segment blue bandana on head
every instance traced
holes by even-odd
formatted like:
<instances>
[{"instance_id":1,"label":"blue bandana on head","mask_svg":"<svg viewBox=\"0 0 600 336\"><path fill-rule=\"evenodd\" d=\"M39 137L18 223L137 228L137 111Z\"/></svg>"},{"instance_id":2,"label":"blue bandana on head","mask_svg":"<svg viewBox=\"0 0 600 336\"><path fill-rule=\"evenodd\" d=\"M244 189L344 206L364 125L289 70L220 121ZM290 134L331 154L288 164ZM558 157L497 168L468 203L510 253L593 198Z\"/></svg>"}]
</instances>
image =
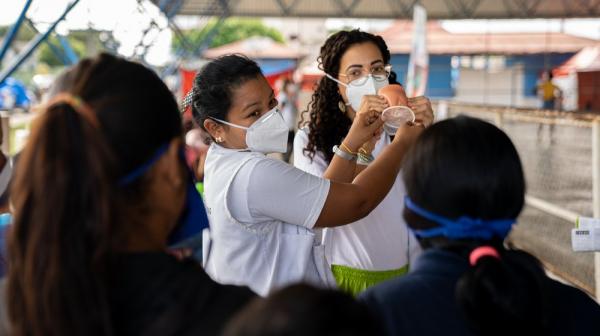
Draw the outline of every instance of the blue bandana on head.
<instances>
[{"instance_id":1,"label":"blue bandana on head","mask_svg":"<svg viewBox=\"0 0 600 336\"><path fill-rule=\"evenodd\" d=\"M203 201L194 184L193 175L188 168L188 182L186 188L186 202L184 210L176 226L169 236L169 244L173 245L187 240L201 234L202 230L209 227L209 223ZM150 159L119 180L119 186L125 186L135 181L148 171L158 160L163 155L167 152L170 144L163 144L158 148ZM185 162L183 150L180 154L182 161Z\"/></svg>"},{"instance_id":2,"label":"blue bandana on head","mask_svg":"<svg viewBox=\"0 0 600 336\"><path fill-rule=\"evenodd\" d=\"M466 216L462 216L457 219L451 219L435 214L424 209L415 204L408 196L405 196L405 206L418 215L439 225L438 227L420 230L413 230L414 234L420 238L428 238L442 236L452 239L476 239L489 240L494 237L498 237L503 239L507 236L517 219L506 219L492 220L474 219Z\"/></svg>"}]
</instances>

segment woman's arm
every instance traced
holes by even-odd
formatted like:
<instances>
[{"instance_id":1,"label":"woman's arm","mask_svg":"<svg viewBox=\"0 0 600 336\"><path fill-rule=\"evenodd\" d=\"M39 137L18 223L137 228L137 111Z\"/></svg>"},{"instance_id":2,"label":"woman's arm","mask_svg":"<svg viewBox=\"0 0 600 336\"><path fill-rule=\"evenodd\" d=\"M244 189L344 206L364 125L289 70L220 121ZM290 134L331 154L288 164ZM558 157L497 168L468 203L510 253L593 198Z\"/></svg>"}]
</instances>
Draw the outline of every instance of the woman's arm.
<instances>
[{"instance_id":1,"label":"woman's arm","mask_svg":"<svg viewBox=\"0 0 600 336\"><path fill-rule=\"evenodd\" d=\"M323 177L335 182L348 183L352 182L356 176L366 169L367 165L362 165L340 158L336 155L323 175ZM424 125L426 128L434 122L434 115L429 98L422 96L409 98L409 106L415 114L415 123ZM380 128L372 137L363 143L362 148L365 148L368 154L372 152L376 143L380 138L380 136L389 136L381 133L383 132ZM359 116L369 110L376 112L381 112L379 111L387 105L377 105L377 101L370 102L367 98L371 96L366 96L362 99L365 104L365 110L358 113L355 122ZM345 140L354 138L351 129Z\"/></svg>"},{"instance_id":2,"label":"woman's arm","mask_svg":"<svg viewBox=\"0 0 600 336\"><path fill-rule=\"evenodd\" d=\"M388 105L386 100L380 96L374 95L367 95L362 98L360 109L356 114L351 127L348 133L340 145L342 149L350 154L356 155L360 147L364 144L372 140L379 132L383 124L379 116ZM335 154L333 159L323 174L323 178L338 182L349 183L355 178L357 166L356 161L347 160Z\"/></svg>"},{"instance_id":3,"label":"woman's arm","mask_svg":"<svg viewBox=\"0 0 600 336\"><path fill-rule=\"evenodd\" d=\"M388 193L395 181L400 170L402 161L405 155L424 128L420 126L404 126L398 129L394 140L380 155L377 159L356 177L352 183L341 183L332 181L325 204L314 227L333 227L350 223L365 217L379 204Z\"/></svg>"}]
</instances>

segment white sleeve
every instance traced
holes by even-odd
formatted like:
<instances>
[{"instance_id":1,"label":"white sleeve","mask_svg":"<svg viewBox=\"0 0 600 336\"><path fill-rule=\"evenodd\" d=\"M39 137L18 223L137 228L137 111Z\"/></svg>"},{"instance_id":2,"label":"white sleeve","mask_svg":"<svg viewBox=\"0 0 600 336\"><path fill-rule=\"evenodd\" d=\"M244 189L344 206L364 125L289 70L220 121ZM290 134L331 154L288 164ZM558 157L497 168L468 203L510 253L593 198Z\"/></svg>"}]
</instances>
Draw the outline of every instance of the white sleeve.
<instances>
[{"instance_id":1,"label":"white sleeve","mask_svg":"<svg viewBox=\"0 0 600 336\"><path fill-rule=\"evenodd\" d=\"M304 151L308 143L308 135L306 129L299 129L294 138L293 161L295 167L301 170L316 176L321 177L329 165L321 152L316 152L312 160Z\"/></svg>"},{"instance_id":2,"label":"white sleeve","mask_svg":"<svg viewBox=\"0 0 600 336\"><path fill-rule=\"evenodd\" d=\"M247 195L248 209L255 223L276 220L309 228L314 226L323 208L328 194L330 185L330 181L309 174L281 161L273 159L267 159L259 161L252 170L249 177Z\"/></svg>"}]
</instances>

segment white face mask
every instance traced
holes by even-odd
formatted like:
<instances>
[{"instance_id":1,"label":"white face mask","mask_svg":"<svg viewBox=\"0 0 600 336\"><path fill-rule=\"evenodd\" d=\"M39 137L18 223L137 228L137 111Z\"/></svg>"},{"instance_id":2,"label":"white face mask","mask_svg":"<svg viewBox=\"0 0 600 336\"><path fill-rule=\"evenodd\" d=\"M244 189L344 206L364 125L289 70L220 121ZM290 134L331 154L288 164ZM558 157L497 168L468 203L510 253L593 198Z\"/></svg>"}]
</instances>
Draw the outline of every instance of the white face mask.
<instances>
[{"instance_id":1,"label":"white face mask","mask_svg":"<svg viewBox=\"0 0 600 336\"><path fill-rule=\"evenodd\" d=\"M346 84L327 74L326 75L327 77L342 85L346 87L346 94L348 98L350 105L356 113L359 111L360 106L363 96L368 95L376 95L379 90L383 87L389 85L389 80L387 79L384 81L376 81L373 76L369 73L367 80L364 84L360 85L353 84L358 80L353 81L348 84Z\"/></svg>"},{"instance_id":2,"label":"white face mask","mask_svg":"<svg viewBox=\"0 0 600 336\"><path fill-rule=\"evenodd\" d=\"M272 152L285 153L287 150L287 141L289 129L282 116L276 108L264 114L249 127L246 127L234 124L215 118L210 118L233 127L246 130L246 143L250 151L265 153L274 153Z\"/></svg>"}]
</instances>

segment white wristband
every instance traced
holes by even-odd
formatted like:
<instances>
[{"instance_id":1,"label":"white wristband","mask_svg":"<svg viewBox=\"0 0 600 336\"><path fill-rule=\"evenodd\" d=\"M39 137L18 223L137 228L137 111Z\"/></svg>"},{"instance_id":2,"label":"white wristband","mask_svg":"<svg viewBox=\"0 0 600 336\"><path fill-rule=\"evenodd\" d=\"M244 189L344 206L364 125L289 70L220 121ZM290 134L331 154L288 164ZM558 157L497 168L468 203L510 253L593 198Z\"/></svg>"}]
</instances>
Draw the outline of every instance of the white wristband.
<instances>
[{"instance_id":1,"label":"white wristband","mask_svg":"<svg viewBox=\"0 0 600 336\"><path fill-rule=\"evenodd\" d=\"M333 153L337 155L346 160L351 161L356 161L357 156L353 154L347 152L343 150L336 145L335 145L332 150L333 150Z\"/></svg>"}]
</instances>

